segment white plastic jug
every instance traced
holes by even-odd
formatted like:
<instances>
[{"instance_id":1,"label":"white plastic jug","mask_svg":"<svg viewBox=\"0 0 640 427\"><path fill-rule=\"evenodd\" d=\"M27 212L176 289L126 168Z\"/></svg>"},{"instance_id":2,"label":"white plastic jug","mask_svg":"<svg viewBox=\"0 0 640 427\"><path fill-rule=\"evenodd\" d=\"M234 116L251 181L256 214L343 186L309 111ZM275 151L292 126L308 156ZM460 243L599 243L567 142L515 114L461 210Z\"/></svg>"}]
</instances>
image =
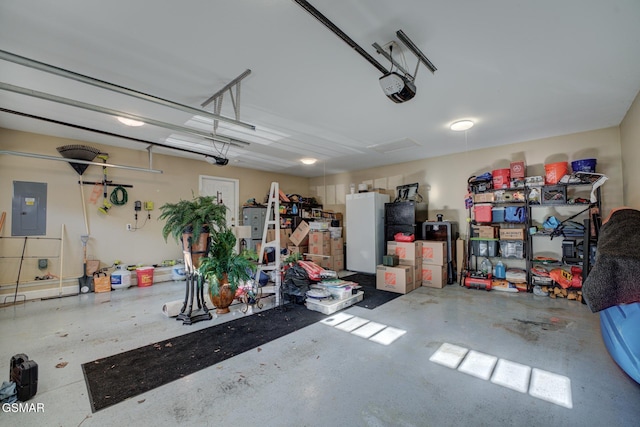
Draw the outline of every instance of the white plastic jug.
<instances>
[{"instance_id":1,"label":"white plastic jug","mask_svg":"<svg viewBox=\"0 0 640 427\"><path fill-rule=\"evenodd\" d=\"M483 274L487 274L492 273L492 264L490 260L486 258L482 261L481 266L481 271Z\"/></svg>"}]
</instances>

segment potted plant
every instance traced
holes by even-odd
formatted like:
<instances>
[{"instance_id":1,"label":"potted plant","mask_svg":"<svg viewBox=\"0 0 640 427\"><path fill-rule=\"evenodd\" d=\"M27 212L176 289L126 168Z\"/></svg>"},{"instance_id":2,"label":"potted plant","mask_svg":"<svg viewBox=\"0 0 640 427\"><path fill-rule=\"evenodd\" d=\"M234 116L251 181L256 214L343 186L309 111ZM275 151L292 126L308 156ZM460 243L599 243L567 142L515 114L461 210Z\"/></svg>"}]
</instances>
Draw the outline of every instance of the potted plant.
<instances>
[{"instance_id":1,"label":"potted plant","mask_svg":"<svg viewBox=\"0 0 640 427\"><path fill-rule=\"evenodd\" d=\"M190 252L194 268L199 266L200 259L207 254L209 233L226 228L226 206L217 202L217 198L213 196L193 196L191 200L181 200L176 203L167 203L160 207L161 213L158 219L166 221L161 232L166 242L171 235L178 243L182 243L184 253Z\"/></svg>"},{"instance_id":2,"label":"potted plant","mask_svg":"<svg viewBox=\"0 0 640 427\"><path fill-rule=\"evenodd\" d=\"M257 267L253 260L252 252L244 251L239 254L235 252L236 237L231 229L225 226L211 235L211 243L208 256L201 259L199 271L209 284L209 292L212 302L216 307L216 313L221 314L230 312L229 307L235 298L239 286L241 282L251 279L251 273L255 271Z\"/></svg>"}]
</instances>

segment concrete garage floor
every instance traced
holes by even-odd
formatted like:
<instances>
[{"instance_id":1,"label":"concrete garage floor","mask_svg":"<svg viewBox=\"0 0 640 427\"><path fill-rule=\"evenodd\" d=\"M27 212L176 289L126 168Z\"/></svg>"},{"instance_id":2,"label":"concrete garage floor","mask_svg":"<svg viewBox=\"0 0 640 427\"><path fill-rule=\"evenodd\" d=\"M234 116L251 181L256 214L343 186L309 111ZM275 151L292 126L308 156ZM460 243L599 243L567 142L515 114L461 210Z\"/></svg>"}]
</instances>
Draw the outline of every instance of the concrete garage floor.
<instances>
[{"instance_id":1,"label":"concrete garage floor","mask_svg":"<svg viewBox=\"0 0 640 427\"><path fill-rule=\"evenodd\" d=\"M27 413L0 412L0 426L162 426L166 425L289 426L636 426L640 417L640 386L622 372L607 352L601 340L598 315L576 301L466 289L453 284L443 289L420 288L373 310L352 306L308 327L193 374L92 414L80 364L244 316L237 308L230 314L189 326L161 314L162 304L183 297L183 282L166 282L147 287L33 302L0 308L0 372L8 373L10 356L24 352L39 364L39 393L29 402L42 404L43 412ZM376 323L389 328L370 338L367 329L376 330Z\"/></svg>"}]
</instances>

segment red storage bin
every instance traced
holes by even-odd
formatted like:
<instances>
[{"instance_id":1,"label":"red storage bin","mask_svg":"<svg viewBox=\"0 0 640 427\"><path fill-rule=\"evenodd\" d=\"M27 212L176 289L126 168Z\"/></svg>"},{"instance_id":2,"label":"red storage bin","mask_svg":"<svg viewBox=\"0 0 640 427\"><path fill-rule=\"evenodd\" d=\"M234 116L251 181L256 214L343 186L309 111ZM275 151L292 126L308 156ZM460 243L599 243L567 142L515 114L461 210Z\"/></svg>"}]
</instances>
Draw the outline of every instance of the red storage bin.
<instances>
[{"instance_id":1,"label":"red storage bin","mask_svg":"<svg viewBox=\"0 0 640 427\"><path fill-rule=\"evenodd\" d=\"M492 205L489 204L485 205L474 205L474 218L476 222L484 223L488 223L492 222Z\"/></svg>"}]
</instances>

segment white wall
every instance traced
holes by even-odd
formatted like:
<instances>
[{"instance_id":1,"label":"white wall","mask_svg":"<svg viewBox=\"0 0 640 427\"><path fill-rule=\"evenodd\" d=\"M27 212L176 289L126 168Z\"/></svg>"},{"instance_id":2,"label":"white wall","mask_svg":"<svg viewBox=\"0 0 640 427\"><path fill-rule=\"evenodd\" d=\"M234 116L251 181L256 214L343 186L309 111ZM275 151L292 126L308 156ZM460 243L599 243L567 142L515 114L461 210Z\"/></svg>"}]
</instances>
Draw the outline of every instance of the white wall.
<instances>
[{"instance_id":1,"label":"white wall","mask_svg":"<svg viewBox=\"0 0 640 427\"><path fill-rule=\"evenodd\" d=\"M191 198L193 193L198 194L199 175L206 175L239 179L239 204L253 197L261 202L268 193L271 181L277 181L285 193L307 194L309 179L227 166L217 167L200 160L193 160L154 154L152 168L163 170L163 175L117 169L108 169L108 179L116 183L134 185L127 190L129 203L124 206L111 208L107 215L98 213L98 206L88 203L94 186L86 185L81 189L86 202L90 239L88 245L89 259L99 259L104 267L118 259L127 264L158 264L167 259L182 259L181 248L172 239L166 244L161 234L162 221L158 221L159 207L166 203ZM80 236L86 234L78 175L68 163L7 155L0 155L0 212L8 212L0 244L0 294L15 288L24 239L3 238L11 235L13 180L46 183L48 192L47 237L60 237L62 223L65 227L63 252L64 258L63 272L64 278L82 276L83 253ZM109 153L109 163L147 168L149 165L147 151L131 150L4 129L0 129L0 149L59 157L56 147L71 144L85 144ZM48 272L37 270L37 258L49 258L51 274L59 275L60 241L28 239L20 282L33 281L35 276L43 276ZM133 204L135 200L155 202L155 210L151 212L151 219L145 223L146 212L139 212L138 225L143 227L135 232L125 231L126 223L134 223L134 211ZM90 166L83 175L83 181L102 181L101 167Z\"/></svg>"},{"instance_id":2,"label":"white wall","mask_svg":"<svg viewBox=\"0 0 640 427\"><path fill-rule=\"evenodd\" d=\"M429 202L429 219L435 220L437 214L443 214L446 220L457 221L460 225L461 233L465 233L465 226L468 215L464 205L464 198L467 186L467 180L470 176L497 169L509 167L510 161L523 160L527 163L527 175L544 175L544 164L562 161L570 161L587 158L598 158L597 171L606 174L609 178L603 189L603 209L605 213L623 203L623 194L620 139L618 126L610 128L483 149L473 150L473 129L467 134L470 151L463 153L443 156L377 168L311 179L312 188L322 188L320 199L324 196L325 187L332 186L349 190L349 183L357 184L367 180L383 182L419 183L421 193ZM329 205L325 205L325 209L332 209L339 212L344 212L344 204Z\"/></svg>"},{"instance_id":3,"label":"white wall","mask_svg":"<svg viewBox=\"0 0 640 427\"><path fill-rule=\"evenodd\" d=\"M624 180L624 205L640 210L640 190L639 186L640 180L640 93L639 93L626 115L620 126L622 167Z\"/></svg>"}]
</instances>

